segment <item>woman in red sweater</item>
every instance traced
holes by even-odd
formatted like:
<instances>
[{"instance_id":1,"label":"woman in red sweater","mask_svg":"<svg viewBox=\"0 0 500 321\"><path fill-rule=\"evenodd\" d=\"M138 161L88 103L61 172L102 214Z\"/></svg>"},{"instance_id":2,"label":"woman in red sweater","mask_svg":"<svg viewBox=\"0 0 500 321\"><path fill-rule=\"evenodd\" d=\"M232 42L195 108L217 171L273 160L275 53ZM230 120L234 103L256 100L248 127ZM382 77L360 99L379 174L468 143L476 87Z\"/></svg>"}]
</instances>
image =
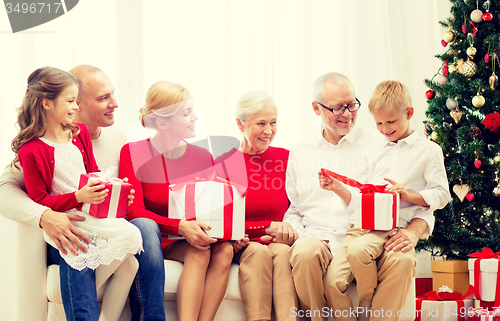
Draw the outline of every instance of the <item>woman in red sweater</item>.
<instances>
[{"instance_id":1,"label":"woman in red sweater","mask_svg":"<svg viewBox=\"0 0 500 321\"><path fill-rule=\"evenodd\" d=\"M211 228L205 223L168 218L169 185L189 181L197 177L204 177L213 164L212 155L206 150L188 143L184 139L195 137L195 122L198 118L194 111L194 102L186 88L178 84L162 81L154 84L147 93L145 106L140 110L140 119L144 128L150 128L156 131L153 137L136 142L126 144L121 151L119 173L119 177L128 177L135 191L135 199L128 212L130 220L141 217L152 219L157 223L162 235L162 246L164 258L183 262L184 266L178 283L177 296L177 309L179 320L213 320L227 288L229 271L233 254L232 245L228 242L218 242L203 232ZM169 240L168 235L183 236L185 240Z\"/></svg>"},{"instance_id":2,"label":"woman in red sweater","mask_svg":"<svg viewBox=\"0 0 500 321\"><path fill-rule=\"evenodd\" d=\"M293 243L297 236L289 224L280 222L289 205L285 189L285 179L289 150L270 146L277 129L277 107L271 96L261 91L253 91L244 95L236 105L237 123L243 135L240 147L220 156L216 161L219 174L227 177L233 182L247 187L245 228L250 241L234 243L235 256L233 260L239 264L239 282L247 320L271 320L271 309L273 302L277 321L288 320L297 320L289 313L293 307L297 307L298 302L292 278L288 252L289 245L280 243L284 240L275 240L279 229L281 235L289 235L289 242Z\"/></svg>"}]
</instances>

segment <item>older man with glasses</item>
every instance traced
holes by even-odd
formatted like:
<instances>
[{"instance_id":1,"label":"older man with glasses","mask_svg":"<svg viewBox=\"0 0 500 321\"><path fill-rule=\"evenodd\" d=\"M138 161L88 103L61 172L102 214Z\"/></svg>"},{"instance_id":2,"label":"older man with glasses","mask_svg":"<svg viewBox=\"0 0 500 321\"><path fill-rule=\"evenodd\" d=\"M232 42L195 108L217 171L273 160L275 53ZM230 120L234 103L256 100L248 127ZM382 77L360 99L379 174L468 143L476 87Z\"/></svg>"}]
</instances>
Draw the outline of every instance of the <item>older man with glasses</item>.
<instances>
[{"instance_id":1,"label":"older man with glasses","mask_svg":"<svg viewBox=\"0 0 500 321\"><path fill-rule=\"evenodd\" d=\"M337 312L327 307L327 299L331 298L329 282L338 272L328 268L333 256L344 239L352 212L339 197L329 191L321 189L318 178L318 171L323 167L359 181L365 181L368 175L366 156L374 149L381 149L386 142L383 136L372 130L361 127L354 127L361 103L355 96L354 87L346 76L336 73L328 73L319 77L314 84L314 100L312 104L314 113L321 118L322 127L313 136L300 142L291 149L286 176L286 189L290 202L290 206L282 221L289 222L299 235L298 240L283 240L292 246L289 251L293 278L302 311L291 311L291 313L317 320L325 320ZM399 235L396 242L389 242L378 261L379 281L373 300L372 310L387 311L372 320L398 320L397 313L403 306L410 287L416 261L414 253L400 251L409 237L403 231L403 236ZM356 311L339 311L348 314L343 320L356 320ZM418 230L424 232L427 226L419 226ZM421 224L412 220L412 224Z\"/></svg>"}]
</instances>

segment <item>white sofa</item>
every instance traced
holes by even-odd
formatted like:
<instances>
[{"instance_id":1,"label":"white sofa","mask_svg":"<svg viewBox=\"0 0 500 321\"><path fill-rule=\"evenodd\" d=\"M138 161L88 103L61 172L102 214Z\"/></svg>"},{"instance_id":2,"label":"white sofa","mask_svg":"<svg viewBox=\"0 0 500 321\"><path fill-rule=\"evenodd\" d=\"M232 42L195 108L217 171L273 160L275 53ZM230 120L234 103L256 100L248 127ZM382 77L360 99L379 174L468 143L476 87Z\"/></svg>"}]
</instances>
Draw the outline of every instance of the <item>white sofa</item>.
<instances>
[{"instance_id":1,"label":"white sofa","mask_svg":"<svg viewBox=\"0 0 500 321\"><path fill-rule=\"evenodd\" d=\"M18 296L11 301L16 304L14 316L5 316L7 321L65 321L65 317L59 287L59 271L58 266L46 267L46 244L43 239L41 229L15 222L18 232L16 238L12 241L18 243L18 252L22 253L14 264L17 271L16 290L11 292ZM234 264L231 269L228 288L224 299L215 318L218 321L242 321L246 320L238 284L238 265ZM177 281L182 269L182 264L165 260L165 266L166 272L165 299L164 303L167 319L169 321L177 320L176 309L176 294ZM400 320L413 320L415 308L415 292L413 283L412 287L404 308L408 316ZM123 311L120 321L130 320L130 312L128 304ZM349 289L351 298L357 297L355 287L353 286ZM99 298L102 298L102 291L100 291ZM2 291L9 291L3 287ZM8 277L3 274L3 278Z\"/></svg>"}]
</instances>

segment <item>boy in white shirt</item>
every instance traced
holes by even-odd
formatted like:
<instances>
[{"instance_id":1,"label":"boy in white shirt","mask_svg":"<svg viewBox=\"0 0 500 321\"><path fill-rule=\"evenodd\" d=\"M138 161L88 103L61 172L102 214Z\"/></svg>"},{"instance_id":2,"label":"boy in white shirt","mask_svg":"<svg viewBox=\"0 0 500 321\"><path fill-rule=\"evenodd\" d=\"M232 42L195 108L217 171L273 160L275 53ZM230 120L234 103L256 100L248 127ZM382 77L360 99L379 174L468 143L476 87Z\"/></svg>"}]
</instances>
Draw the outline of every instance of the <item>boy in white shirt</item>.
<instances>
[{"instance_id":1,"label":"boy in white shirt","mask_svg":"<svg viewBox=\"0 0 500 321\"><path fill-rule=\"evenodd\" d=\"M369 172L369 182L375 184L391 183L393 185L386 190L399 193L401 200L398 227L388 231L349 229L346 233L346 238L334 256L329 269L339 272L334 283L334 300L328 304L336 311L353 311L352 303L346 292L342 292L355 277L357 281L357 290L363 314L358 316L358 320L369 320L371 303L378 279L376 259L381 255L389 238L395 234L400 226L406 227L413 218L420 218L426 221L434 221L433 211L445 207L451 198L441 148L436 144L426 139L418 137L417 133L410 128L410 120L414 113L409 91L405 85L398 81L382 81L375 89L370 99L368 107L374 118L378 131L387 138L388 142L371 163L375 165ZM348 206L351 202L352 194L338 179L324 176L319 172L320 186L325 189L334 191ZM341 317L336 320L356 320L348 314L345 318ZM427 237L433 231L427 230Z\"/></svg>"}]
</instances>

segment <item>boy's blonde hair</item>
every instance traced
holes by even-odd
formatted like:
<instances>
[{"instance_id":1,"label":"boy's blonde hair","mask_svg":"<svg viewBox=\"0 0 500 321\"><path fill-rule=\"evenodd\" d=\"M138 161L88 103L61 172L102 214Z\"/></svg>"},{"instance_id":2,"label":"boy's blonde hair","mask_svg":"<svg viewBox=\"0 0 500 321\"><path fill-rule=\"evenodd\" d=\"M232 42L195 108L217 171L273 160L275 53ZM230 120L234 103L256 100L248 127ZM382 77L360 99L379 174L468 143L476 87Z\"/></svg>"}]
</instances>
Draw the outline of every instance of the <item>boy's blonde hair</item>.
<instances>
[{"instance_id":1,"label":"boy's blonde hair","mask_svg":"<svg viewBox=\"0 0 500 321\"><path fill-rule=\"evenodd\" d=\"M387 80L379 83L374 90L372 94L368 104L368 108L371 113L376 112L388 112L394 110L406 110L407 108L412 106L412 102L410 93L408 89L402 82L398 81Z\"/></svg>"}]
</instances>

